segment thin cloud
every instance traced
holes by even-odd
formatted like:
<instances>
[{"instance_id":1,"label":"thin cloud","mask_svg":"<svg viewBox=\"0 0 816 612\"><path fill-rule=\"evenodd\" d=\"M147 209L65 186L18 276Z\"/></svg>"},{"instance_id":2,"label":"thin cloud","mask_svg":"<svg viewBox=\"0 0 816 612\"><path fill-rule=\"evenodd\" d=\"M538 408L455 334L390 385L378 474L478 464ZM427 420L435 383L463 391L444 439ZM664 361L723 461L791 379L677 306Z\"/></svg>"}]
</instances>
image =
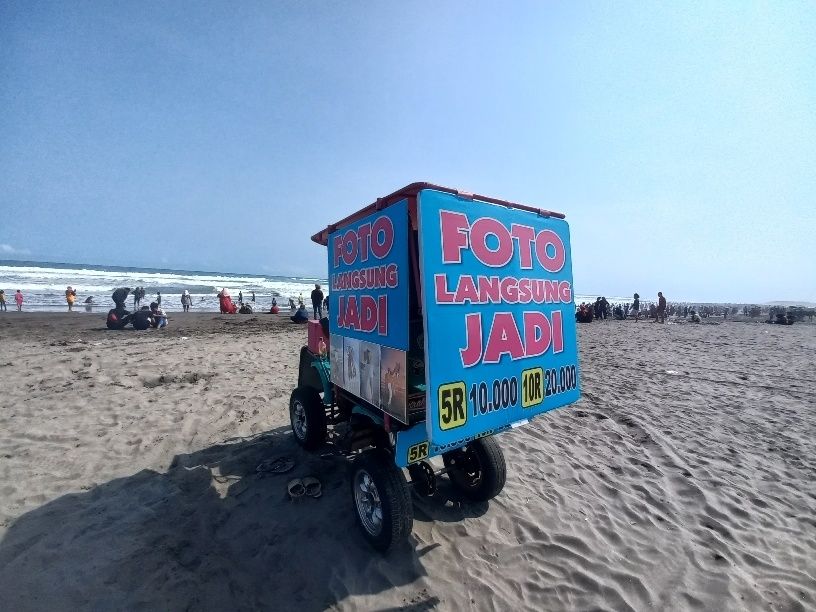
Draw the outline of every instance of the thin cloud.
<instances>
[{"instance_id":1,"label":"thin cloud","mask_svg":"<svg viewBox=\"0 0 816 612\"><path fill-rule=\"evenodd\" d=\"M4 254L19 255L30 255L32 252L28 249L18 249L8 244L2 243L0 246L0 253Z\"/></svg>"}]
</instances>

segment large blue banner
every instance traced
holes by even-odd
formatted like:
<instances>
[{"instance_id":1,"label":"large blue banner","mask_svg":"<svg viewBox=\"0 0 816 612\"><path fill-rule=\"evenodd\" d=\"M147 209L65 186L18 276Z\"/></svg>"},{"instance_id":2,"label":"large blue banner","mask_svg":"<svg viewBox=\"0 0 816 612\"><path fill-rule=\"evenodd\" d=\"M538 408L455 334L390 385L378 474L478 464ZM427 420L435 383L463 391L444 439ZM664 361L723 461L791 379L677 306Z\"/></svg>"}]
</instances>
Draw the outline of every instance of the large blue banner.
<instances>
[{"instance_id":1,"label":"large blue banner","mask_svg":"<svg viewBox=\"0 0 816 612\"><path fill-rule=\"evenodd\" d=\"M406 351L408 347L408 289L410 284L408 261L408 201L404 200L329 234L328 243L329 273L330 290L329 294L330 328L332 342L337 335Z\"/></svg>"},{"instance_id":2,"label":"large blue banner","mask_svg":"<svg viewBox=\"0 0 816 612\"><path fill-rule=\"evenodd\" d=\"M427 433L435 454L447 446L492 433L535 415L577 401L580 397L569 228L564 220L424 189L419 196L420 254L423 284L427 394Z\"/></svg>"}]
</instances>

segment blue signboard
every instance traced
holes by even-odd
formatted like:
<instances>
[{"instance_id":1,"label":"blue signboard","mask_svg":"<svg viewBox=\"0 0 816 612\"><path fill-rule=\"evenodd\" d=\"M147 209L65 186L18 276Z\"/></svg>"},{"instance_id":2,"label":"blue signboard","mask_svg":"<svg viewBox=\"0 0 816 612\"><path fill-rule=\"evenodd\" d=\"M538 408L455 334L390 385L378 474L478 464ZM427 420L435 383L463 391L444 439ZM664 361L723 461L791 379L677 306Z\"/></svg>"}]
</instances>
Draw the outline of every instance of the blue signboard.
<instances>
[{"instance_id":1,"label":"blue signboard","mask_svg":"<svg viewBox=\"0 0 816 612\"><path fill-rule=\"evenodd\" d=\"M330 333L332 337L341 336L405 351L408 347L408 289L409 285L408 248L408 213L406 199L329 234L328 240Z\"/></svg>"},{"instance_id":2,"label":"blue signboard","mask_svg":"<svg viewBox=\"0 0 816 612\"><path fill-rule=\"evenodd\" d=\"M427 432L432 454L474 438L490 434L551 409L577 401L580 397L569 228L564 220L512 208L467 199L434 190L422 190L419 195L420 262L422 271L427 393Z\"/></svg>"}]
</instances>

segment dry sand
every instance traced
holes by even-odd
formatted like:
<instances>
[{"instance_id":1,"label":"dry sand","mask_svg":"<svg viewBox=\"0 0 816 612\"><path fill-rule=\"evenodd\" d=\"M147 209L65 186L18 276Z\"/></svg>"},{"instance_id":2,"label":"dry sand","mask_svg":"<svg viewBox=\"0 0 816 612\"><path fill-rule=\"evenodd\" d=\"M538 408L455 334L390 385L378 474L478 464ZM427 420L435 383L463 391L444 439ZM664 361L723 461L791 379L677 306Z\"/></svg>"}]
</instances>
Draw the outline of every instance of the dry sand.
<instances>
[{"instance_id":1,"label":"dry sand","mask_svg":"<svg viewBox=\"0 0 816 612\"><path fill-rule=\"evenodd\" d=\"M417 501L413 539L385 557L372 553L355 529L344 460L299 452L288 430L288 396L296 381L296 354L306 331L272 315L175 314L167 331L108 332L100 315L0 313L0 610L383 610L387 609L496 610L813 610L816 605L816 378L813 368L816 326L800 323L790 327L732 322L716 325L664 325L609 322L580 326L584 398L579 404L543 416L528 426L500 436L509 466L505 492L488 504L462 505L445 485L435 499ZM318 475L324 483L324 497L291 502L285 496L286 477L255 472L262 459L288 453L298 462L291 476Z\"/></svg>"}]
</instances>

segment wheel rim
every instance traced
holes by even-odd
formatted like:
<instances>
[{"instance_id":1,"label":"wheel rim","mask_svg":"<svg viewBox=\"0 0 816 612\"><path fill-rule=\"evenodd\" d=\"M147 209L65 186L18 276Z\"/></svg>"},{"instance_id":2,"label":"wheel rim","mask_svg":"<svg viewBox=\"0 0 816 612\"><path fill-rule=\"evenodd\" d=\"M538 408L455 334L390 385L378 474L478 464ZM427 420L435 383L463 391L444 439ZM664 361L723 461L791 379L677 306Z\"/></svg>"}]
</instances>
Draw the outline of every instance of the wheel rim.
<instances>
[{"instance_id":1,"label":"wheel rim","mask_svg":"<svg viewBox=\"0 0 816 612\"><path fill-rule=\"evenodd\" d=\"M482 469L476 452L469 446L458 452L452 464L453 468L453 474L457 479L461 485L467 488L475 488L480 484L482 475Z\"/></svg>"},{"instance_id":2,"label":"wheel rim","mask_svg":"<svg viewBox=\"0 0 816 612\"><path fill-rule=\"evenodd\" d=\"M297 437L302 440L306 438L307 430L307 420L305 406L299 400L294 403L293 425L293 429Z\"/></svg>"},{"instance_id":3,"label":"wheel rim","mask_svg":"<svg viewBox=\"0 0 816 612\"><path fill-rule=\"evenodd\" d=\"M382 502L377 488L372 477L366 470L360 469L355 473L354 492L356 508L362 524L365 529L371 536L378 536L382 529L383 519Z\"/></svg>"}]
</instances>

